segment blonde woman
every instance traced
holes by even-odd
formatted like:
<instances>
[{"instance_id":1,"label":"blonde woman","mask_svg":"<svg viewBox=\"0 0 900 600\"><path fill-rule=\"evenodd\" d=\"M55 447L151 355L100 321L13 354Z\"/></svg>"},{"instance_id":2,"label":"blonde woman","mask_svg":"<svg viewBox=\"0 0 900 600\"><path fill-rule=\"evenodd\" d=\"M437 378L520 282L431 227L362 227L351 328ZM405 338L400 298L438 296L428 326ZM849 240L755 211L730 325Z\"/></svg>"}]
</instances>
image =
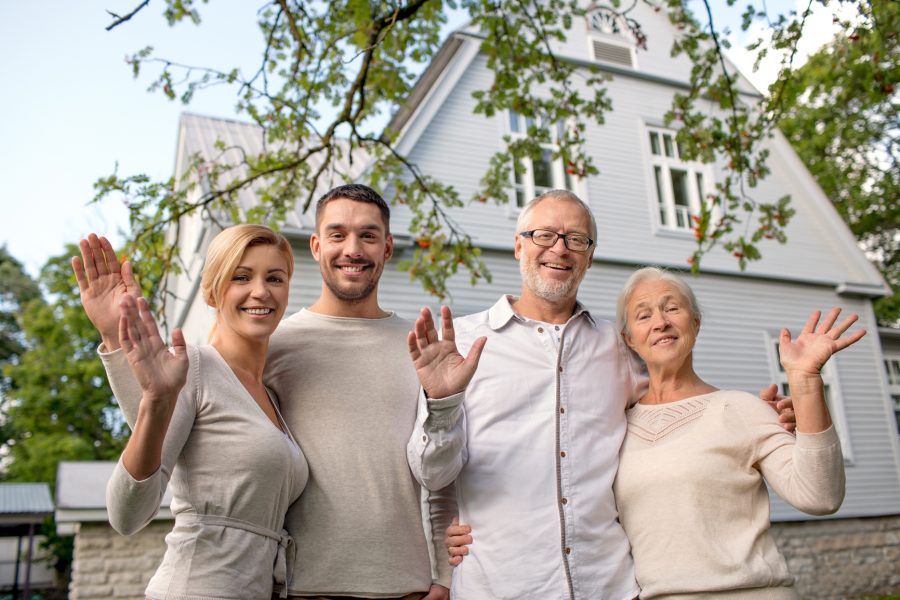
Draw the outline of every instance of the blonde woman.
<instances>
[{"instance_id":1,"label":"blonde woman","mask_svg":"<svg viewBox=\"0 0 900 600\"><path fill-rule=\"evenodd\" d=\"M282 531L284 513L305 487L309 472L303 454L282 420L276 400L261 382L269 339L286 309L293 266L292 250L287 240L263 225L240 225L224 230L211 242L200 284L205 302L215 309L216 321L207 346L186 345L180 331L175 329L171 351L162 340L145 300L133 298L134 284L127 262L120 268L109 242L93 235L81 243L82 258L72 258L85 309L103 337L101 353L112 387L133 432L107 486L107 502L111 525L127 536L143 528L157 513L167 484L172 492L171 508L175 521L162 562L146 588L146 598L223 599L270 598L275 580L283 594L291 577L286 567L293 564L291 539Z\"/></svg>"}]
</instances>

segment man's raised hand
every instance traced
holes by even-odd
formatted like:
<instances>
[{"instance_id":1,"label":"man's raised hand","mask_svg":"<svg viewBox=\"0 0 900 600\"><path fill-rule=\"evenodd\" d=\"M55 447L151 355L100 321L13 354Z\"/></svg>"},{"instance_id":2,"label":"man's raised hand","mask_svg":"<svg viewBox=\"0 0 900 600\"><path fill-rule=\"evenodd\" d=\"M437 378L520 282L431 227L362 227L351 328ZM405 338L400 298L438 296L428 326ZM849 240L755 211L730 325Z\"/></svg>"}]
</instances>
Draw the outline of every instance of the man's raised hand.
<instances>
[{"instance_id":1,"label":"man's raised hand","mask_svg":"<svg viewBox=\"0 0 900 600\"><path fill-rule=\"evenodd\" d=\"M449 307L441 306L441 336L439 337L434 325L429 308L423 308L415 323L415 329L408 334L408 348L422 387L430 398L441 398L453 395L464 390L474 374L487 338L481 337L475 340L467 356L463 357L457 349L451 313Z\"/></svg>"}]
</instances>

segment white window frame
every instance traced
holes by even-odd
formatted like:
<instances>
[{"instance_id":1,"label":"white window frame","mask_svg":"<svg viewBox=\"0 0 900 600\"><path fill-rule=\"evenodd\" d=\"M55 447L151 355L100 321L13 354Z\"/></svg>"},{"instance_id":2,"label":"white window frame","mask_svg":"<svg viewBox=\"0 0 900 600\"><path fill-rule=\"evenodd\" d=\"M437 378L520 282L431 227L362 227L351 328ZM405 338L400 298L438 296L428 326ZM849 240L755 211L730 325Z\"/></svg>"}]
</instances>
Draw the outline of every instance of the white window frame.
<instances>
[{"instance_id":1,"label":"white window frame","mask_svg":"<svg viewBox=\"0 0 900 600\"><path fill-rule=\"evenodd\" d=\"M682 159L679 145L676 140L676 130L650 125L644 125L644 142L649 165L649 178L648 187L654 215L654 222L659 231L678 232L692 235L695 224L692 217L699 215L702 202L710 202L709 197L714 188L713 182L714 176L711 165L696 161L686 161ZM673 182L674 173L678 173L682 183L680 197ZM718 220L721 213L718 207L712 207L713 221Z\"/></svg>"},{"instance_id":2,"label":"white window frame","mask_svg":"<svg viewBox=\"0 0 900 600\"><path fill-rule=\"evenodd\" d=\"M898 433L900 436L900 354L894 353L884 353L884 364L887 377L888 392L892 402L892 406L895 416Z\"/></svg>"},{"instance_id":3,"label":"white window frame","mask_svg":"<svg viewBox=\"0 0 900 600\"><path fill-rule=\"evenodd\" d=\"M832 357L825 365L821 372L826 394L826 401L833 424L837 432L841 444L844 461L848 463L853 463L853 455L844 407L843 397L838 378L835 362L837 357ZM769 358L770 371L774 382L778 385L780 394L789 395L788 378L780 363L778 348L780 336L780 331L766 332L766 345Z\"/></svg>"},{"instance_id":4,"label":"white window frame","mask_svg":"<svg viewBox=\"0 0 900 600\"><path fill-rule=\"evenodd\" d=\"M510 214L517 215L523 206L540 194L553 189L566 189L577 195L584 200L582 180L577 176L566 172L561 157L552 158L552 154L558 151L559 145L554 142L541 144L542 155L550 157L549 173L550 177L550 185L536 185L534 177L534 161L529 157L523 158L524 173L519 174L513 169L512 176L512 188L509 200ZM527 131L532 120L511 110L506 110L506 133L513 139L527 137ZM551 133L551 140L558 140L559 136L564 135L564 124L559 122ZM537 118L537 127L543 127L541 119Z\"/></svg>"}]
</instances>

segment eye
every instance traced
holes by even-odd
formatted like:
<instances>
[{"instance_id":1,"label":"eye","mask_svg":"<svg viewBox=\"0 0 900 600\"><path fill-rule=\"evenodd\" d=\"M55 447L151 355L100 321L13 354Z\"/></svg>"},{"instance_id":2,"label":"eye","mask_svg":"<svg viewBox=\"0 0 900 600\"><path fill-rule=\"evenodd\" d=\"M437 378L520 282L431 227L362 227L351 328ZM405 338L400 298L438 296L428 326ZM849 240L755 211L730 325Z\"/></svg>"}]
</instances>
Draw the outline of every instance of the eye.
<instances>
[{"instance_id":1,"label":"eye","mask_svg":"<svg viewBox=\"0 0 900 600\"><path fill-rule=\"evenodd\" d=\"M371 241L377 240L377 237L375 233L371 232L366 232L361 235L362 239L369 240L373 240Z\"/></svg>"},{"instance_id":2,"label":"eye","mask_svg":"<svg viewBox=\"0 0 900 600\"><path fill-rule=\"evenodd\" d=\"M546 242L552 239L556 236L555 232L552 232L544 230L537 230L533 232L532 236L535 240Z\"/></svg>"},{"instance_id":3,"label":"eye","mask_svg":"<svg viewBox=\"0 0 900 600\"><path fill-rule=\"evenodd\" d=\"M665 310L668 312L677 312L680 308L680 306L674 304L672 305L667 306Z\"/></svg>"},{"instance_id":4,"label":"eye","mask_svg":"<svg viewBox=\"0 0 900 600\"><path fill-rule=\"evenodd\" d=\"M250 280L249 276L245 274L236 274L232 276L232 281L245 282Z\"/></svg>"},{"instance_id":5,"label":"eye","mask_svg":"<svg viewBox=\"0 0 900 600\"><path fill-rule=\"evenodd\" d=\"M279 284L284 282L283 278L279 276L272 275L267 278L267 281Z\"/></svg>"},{"instance_id":6,"label":"eye","mask_svg":"<svg viewBox=\"0 0 900 600\"><path fill-rule=\"evenodd\" d=\"M342 233L338 232L333 232L329 234L328 239L332 241L339 241L343 240L345 236Z\"/></svg>"}]
</instances>

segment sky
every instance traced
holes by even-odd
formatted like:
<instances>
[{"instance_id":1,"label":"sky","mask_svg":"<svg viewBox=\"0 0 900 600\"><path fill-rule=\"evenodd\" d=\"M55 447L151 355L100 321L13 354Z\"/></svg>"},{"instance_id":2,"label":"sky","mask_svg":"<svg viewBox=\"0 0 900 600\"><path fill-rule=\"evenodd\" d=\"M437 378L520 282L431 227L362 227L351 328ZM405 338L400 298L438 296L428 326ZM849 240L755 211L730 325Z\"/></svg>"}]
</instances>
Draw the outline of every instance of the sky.
<instances>
[{"instance_id":1,"label":"sky","mask_svg":"<svg viewBox=\"0 0 900 600\"><path fill-rule=\"evenodd\" d=\"M116 247L122 246L128 215L120 199L108 199L93 205L93 182L117 169L121 176L144 172L158 180L173 175L178 118L184 110L211 116L237 118L235 91L221 87L199 92L189 107L166 99L162 94L145 91L153 79L148 74L134 80L126 57L151 44L159 55L184 63L228 69L236 66L248 73L256 69L263 43L254 19L260 3L243 0L216 0L209 5L199 4L203 24L196 26L188 22L170 28L162 15L164 2L156 0L126 23L108 32L104 28L112 21L106 10L125 15L138 4L138 0L95 0L31 2L0 1L0 63L4 92L0 96L0 241L35 276L48 258L61 254L66 246L93 231L109 235ZM812 52L831 37L831 16L822 12L814 16L800 55ZM752 58L738 49L742 40L735 35L731 59L762 89L776 75L772 64L751 75ZM735 7L715 25L738 31L739 9ZM769 8L792 5L796 0L770 0Z\"/></svg>"}]
</instances>

